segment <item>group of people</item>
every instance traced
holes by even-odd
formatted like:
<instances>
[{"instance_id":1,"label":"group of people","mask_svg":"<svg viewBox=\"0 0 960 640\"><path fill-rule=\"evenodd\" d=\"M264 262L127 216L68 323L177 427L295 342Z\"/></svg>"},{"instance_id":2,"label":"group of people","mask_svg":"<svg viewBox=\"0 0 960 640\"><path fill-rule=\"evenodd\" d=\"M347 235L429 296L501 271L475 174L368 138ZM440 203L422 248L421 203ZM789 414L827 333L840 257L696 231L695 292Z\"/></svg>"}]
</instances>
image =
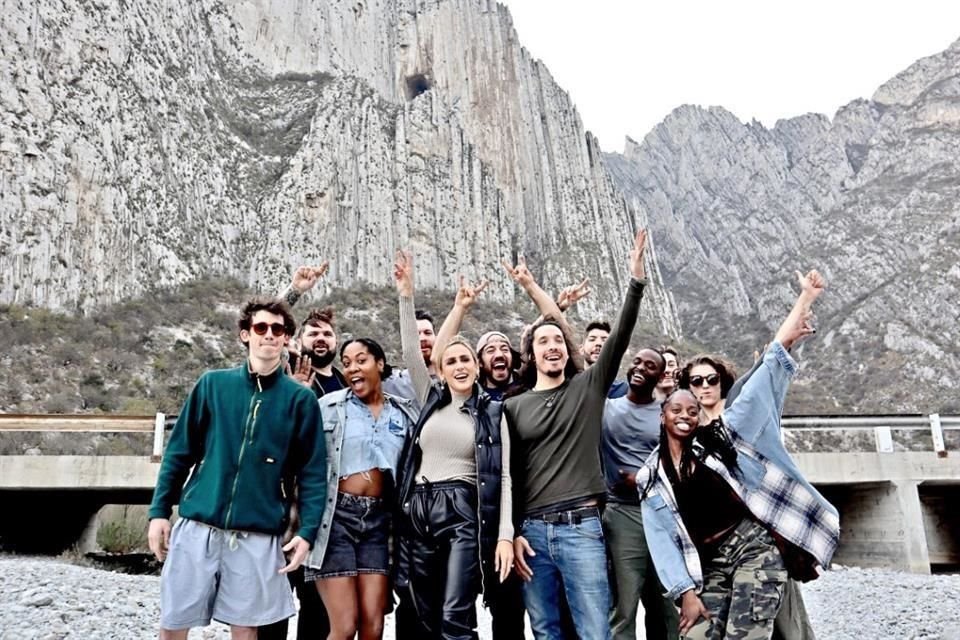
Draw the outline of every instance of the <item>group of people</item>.
<instances>
[{"instance_id":1,"label":"group of people","mask_svg":"<svg viewBox=\"0 0 960 640\"><path fill-rule=\"evenodd\" d=\"M474 342L459 334L461 323L487 284L461 281L454 304L438 331L430 314L416 310L413 256L398 251L393 273L398 293L403 371L391 368L381 344L368 336L339 341L331 308L311 309L297 332L291 308L326 273L326 266L297 268L291 285L277 297L253 299L242 308L238 332L248 356L237 368L206 372L190 393L166 446L150 511L149 543L162 565L160 638L185 639L190 628L224 621L235 638L285 638L299 597L298 639L382 638L385 614L394 610L397 638L476 639L478 596L490 609L496 640L524 639L526 614L536 638L635 638L638 607L643 603L646 638L772 638L789 601L797 637L809 638L795 581L811 580L829 563L839 537L838 513L804 478L782 445L779 416L796 363L789 352L812 331L810 306L825 286L817 271L798 276L801 291L793 309L751 371L738 380L722 358L703 355L683 363L670 347L640 349L631 357L625 379L617 381L646 285L644 258L646 231L638 232L629 255L624 300L616 323L591 322L579 347L563 312L590 291L588 280L562 291L556 300L540 287L522 259L505 270L534 302L542 316L525 328L517 351L509 335L491 330ZM175 504L180 518L169 525Z\"/></svg>"}]
</instances>

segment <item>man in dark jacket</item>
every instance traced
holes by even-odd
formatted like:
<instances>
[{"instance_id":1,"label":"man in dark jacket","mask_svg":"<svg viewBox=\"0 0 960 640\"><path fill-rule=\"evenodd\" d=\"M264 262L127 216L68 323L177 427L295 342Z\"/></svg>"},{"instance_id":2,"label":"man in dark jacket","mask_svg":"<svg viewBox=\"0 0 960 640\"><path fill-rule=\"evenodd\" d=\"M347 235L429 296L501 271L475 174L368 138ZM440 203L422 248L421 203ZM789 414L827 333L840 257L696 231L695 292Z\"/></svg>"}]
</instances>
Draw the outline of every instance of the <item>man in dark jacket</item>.
<instances>
[{"instance_id":1,"label":"man in dark jacket","mask_svg":"<svg viewBox=\"0 0 960 640\"><path fill-rule=\"evenodd\" d=\"M150 510L149 545L159 560L165 561L161 577L161 640L186 640L190 627L206 626L212 618L230 625L233 638L256 639L257 627L291 617L296 610L285 574L297 569L306 557L319 528L326 496L326 455L319 408L313 393L283 373L282 356L295 325L288 306L277 298L255 298L242 307L238 334L248 351L248 359L238 368L206 372L195 385L180 413L164 453ZM287 525L288 497L281 492L284 477L297 477L300 524L295 536L284 546L280 540ZM172 530L169 519L174 505L179 504L179 520Z\"/></svg>"}]
</instances>

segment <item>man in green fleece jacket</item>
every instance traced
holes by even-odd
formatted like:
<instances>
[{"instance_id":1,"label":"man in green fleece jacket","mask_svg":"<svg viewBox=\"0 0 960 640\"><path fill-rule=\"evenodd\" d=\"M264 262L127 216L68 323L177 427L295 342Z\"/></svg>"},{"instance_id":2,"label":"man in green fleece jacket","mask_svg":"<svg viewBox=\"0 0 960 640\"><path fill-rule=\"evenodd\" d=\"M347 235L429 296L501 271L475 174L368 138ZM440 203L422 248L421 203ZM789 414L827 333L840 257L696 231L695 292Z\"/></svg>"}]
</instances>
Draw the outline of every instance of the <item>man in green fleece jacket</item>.
<instances>
[{"instance_id":1,"label":"man in green fleece jacket","mask_svg":"<svg viewBox=\"0 0 960 640\"><path fill-rule=\"evenodd\" d=\"M277 298L255 298L242 307L238 334L248 351L248 359L237 368L205 372L190 393L166 447L150 509L149 546L159 560L165 561L161 577L161 640L186 640L190 627L209 625L211 619L230 625L233 639L256 639L257 627L291 617L296 611L286 575L301 565L317 535L326 500L326 454L318 403L310 390L284 374L280 358L296 326L287 304ZM284 481L296 478L301 524L292 540L283 547L281 540L291 497L284 490ZM172 532L169 520L174 504L179 504L179 518Z\"/></svg>"}]
</instances>

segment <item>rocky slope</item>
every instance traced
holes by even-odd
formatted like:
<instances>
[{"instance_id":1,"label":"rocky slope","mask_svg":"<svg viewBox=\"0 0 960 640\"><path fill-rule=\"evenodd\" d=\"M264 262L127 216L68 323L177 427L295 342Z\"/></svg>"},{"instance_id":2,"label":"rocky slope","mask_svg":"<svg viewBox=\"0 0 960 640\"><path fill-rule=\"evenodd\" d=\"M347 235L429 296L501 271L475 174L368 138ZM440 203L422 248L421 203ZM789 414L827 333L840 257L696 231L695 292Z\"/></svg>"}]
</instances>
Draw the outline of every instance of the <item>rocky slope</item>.
<instances>
[{"instance_id":1,"label":"rocky slope","mask_svg":"<svg viewBox=\"0 0 960 640\"><path fill-rule=\"evenodd\" d=\"M498 264L524 253L550 289L590 275L599 291L586 308L610 314L620 300L630 235L645 220L614 187L594 137L586 133L570 98L519 43L507 9L489 0L410 0L338 1L314 0L180 1L122 4L97 0L6 0L0 24L0 302L86 310L159 285L178 283L200 274L234 275L271 290L299 263L331 259L330 286L387 282L394 249L411 245L419 255L421 284L449 288L457 273L493 279L492 295L505 302L515 295ZM644 312L667 334L680 335L676 313L651 257L652 286Z\"/></svg>"},{"instance_id":2,"label":"rocky slope","mask_svg":"<svg viewBox=\"0 0 960 640\"><path fill-rule=\"evenodd\" d=\"M793 270L819 266L831 283L818 312L819 339L806 347L807 372L802 383L820 394L822 402L807 408L829 411L960 411L954 382L960 374L957 356L960 333L960 120L960 40L944 52L919 61L878 89L870 100L857 100L841 108L833 118L810 114L779 122L770 130L755 122L745 124L721 108L680 107L640 142L628 141L624 154L606 154L618 186L647 213L658 240L658 256L665 282L677 301L685 332L695 339L744 357L769 335L793 298L787 280Z\"/></svg>"}]
</instances>

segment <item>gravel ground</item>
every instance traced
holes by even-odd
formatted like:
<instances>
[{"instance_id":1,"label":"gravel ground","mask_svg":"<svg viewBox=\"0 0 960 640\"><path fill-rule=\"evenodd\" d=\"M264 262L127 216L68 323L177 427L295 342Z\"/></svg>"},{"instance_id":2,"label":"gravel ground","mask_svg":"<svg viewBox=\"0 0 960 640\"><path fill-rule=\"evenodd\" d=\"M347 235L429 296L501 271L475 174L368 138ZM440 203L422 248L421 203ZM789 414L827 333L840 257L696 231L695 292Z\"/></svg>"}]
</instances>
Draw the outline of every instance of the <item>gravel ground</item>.
<instances>
[{"instance_id":1,"label":"gravel ground","mask_svg":"<svg viewBox=\"0 0 960 640\"><path fill-rule=\"evenodd\" d=\"M73 565L46 558L0 557L0 640L81 638L85 640L155 638L159 611L159 578L152 576L128 575ZM820 640L902 639L917 640L960 640L960 575L923 576L890 571L839 568L803 587L808 609ZM221 624L204 629L193 630L190 639L228 639L230 634ZM489 638L489 618L482 609L480 618L481 638ZM393 639L392 621L388 617L385 638Z\"/></svg>"}]
</instances>

